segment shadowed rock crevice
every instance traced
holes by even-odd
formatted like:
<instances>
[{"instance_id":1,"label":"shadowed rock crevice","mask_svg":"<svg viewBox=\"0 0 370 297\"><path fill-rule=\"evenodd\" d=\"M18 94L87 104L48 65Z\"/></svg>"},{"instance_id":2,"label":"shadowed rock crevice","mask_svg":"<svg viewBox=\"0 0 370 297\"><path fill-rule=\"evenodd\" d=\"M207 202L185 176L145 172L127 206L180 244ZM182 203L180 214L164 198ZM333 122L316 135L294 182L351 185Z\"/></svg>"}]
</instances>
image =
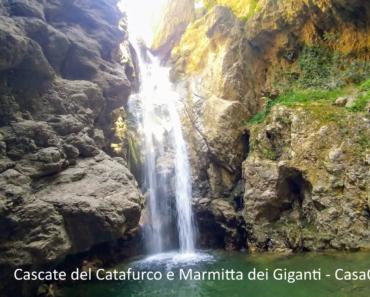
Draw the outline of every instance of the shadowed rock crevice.
<instances>
[{"instance_id":1,"label":"shadowed rock crevice","mask_svg":"<svg viewBox=\"0 0 370 297\"><path fill-rule=\"evenodd\" d=\"M283 167L279 169L279 180L277 186L277 193L279 204L269 208L270 214L266 216L270 221L274 221L279 219L283 212L297 209L301 210L304 203L305 202L309 201L310 197L311 197L312 187L308 181L303 178L302 172L294 168Z\"/></svg>"},{"instance_id":2,"label":"shadowed rock crevice","mask_svg":"<svg viewBox=\"0 0 370 297\"><path fill-rule=\"evenodd\" d=\"M246 247L246 236L245 223L241 213L233 203L222 199L216 199L203 198L194 200L194 211L198 233L198 242L200 247L209 248L221 248L231 250L238 250Z\"/></svg>"}]
</instances>

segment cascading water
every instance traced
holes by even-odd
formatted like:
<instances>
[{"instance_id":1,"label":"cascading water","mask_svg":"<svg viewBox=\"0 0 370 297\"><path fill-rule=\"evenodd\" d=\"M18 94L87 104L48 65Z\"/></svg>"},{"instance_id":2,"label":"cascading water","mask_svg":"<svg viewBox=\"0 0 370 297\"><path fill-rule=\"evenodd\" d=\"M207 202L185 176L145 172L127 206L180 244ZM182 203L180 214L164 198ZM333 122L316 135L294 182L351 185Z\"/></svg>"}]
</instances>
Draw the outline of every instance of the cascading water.
<instances>
[{"instance_id":1,"label":"cascading water","mask_svg":"<svg viewBox=\"0 0 370 297\"><path fill-rule=\"evenodd\" d=\"M139 129L144 140L143 151L145 159L145 183L148 191L147 222L145 232L145 239L149 253L161 253L174 247L172 242L177 241L181 253L190 253L194 251L195 240L191 201L192 193L191 186L190 169L186 145L182 131L178 108L180 101L180 97L169 80L169 69L160 65L160 61L147 50L146 45L150 44L153 21L152 17L160 14L153 8L160 8L161 1L139 0L124 0L121 9L127 13L128 25L130 40L138 56L138 64L140 72L140 90L130 98L130 109L135 116L139 125ZM170 190L174 186L174 194Z\"/></svg>"}]
</instances>

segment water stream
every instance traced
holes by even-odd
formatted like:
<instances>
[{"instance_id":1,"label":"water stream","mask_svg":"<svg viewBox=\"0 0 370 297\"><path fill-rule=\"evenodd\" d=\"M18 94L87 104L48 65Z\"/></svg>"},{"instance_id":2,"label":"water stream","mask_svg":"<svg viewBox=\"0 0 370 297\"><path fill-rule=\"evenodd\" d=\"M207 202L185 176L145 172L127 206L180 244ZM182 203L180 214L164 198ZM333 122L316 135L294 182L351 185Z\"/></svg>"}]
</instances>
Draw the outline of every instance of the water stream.
<instances>
[{"instance_id":1,"label":"water stream","mask_svg":"<svg viewBox=\"0 0 370 297\"><path fill-rule=\"evenodd\" d=\"M322 254L312 253L283 256L267 254L257 255L249 255L245 253L217 251L210 253L213 258L206 258L201 261L182 261L181 257L175 261L169 261L165 258L147 258L141 261L132 261L128 263L124 263L117 267L120 271L124 271L131 267L137 271L162 271L165 275L166 271L174 271L177 277L172 281L164 279L157 281L117 281L109 282L105 281L92 283L82 283L66 290L66 296L71 297L87 296L92 297L122 297L126 296L135 297L147 296L154 297L226 297L242 297L246 296L255 297L261 296L272 297L284 297L288 296L297 297L365 297L370 296L370 288L367 281L339 281L334 278L334 271L339 268L350 271L357 270L368 270L370 266L370 259L368 253L326 253ZM266 280L208 280L204 281L190 280L179 280L178 273L180 269L199 271L220 271L227 269L242 271L245 276L254 269L261 271L269 270L270 277ZM273 280L272 275L273 270L284 268L290 271L303 271L321 268L323 275L328 273L333 276L329 278L323 276L322 281L298 281L291 283L285 280Z\"/></svg>"},{"instance_id":2,"label":"water stream","mask_svg":"<svg viewBox=\"0 0 370 297\"><path fill-rule=\"evenodd\" d=\"M142 43L149 44L153 18L159 15L158 9L165 0L125 0L126 4L123 10L128 12L130 39L136 51L140 70L140 91L132 95L129 102L131 111L136 117L139 131L143 138L143 153L145 157L145 183L148 194L147 205L148 212L145 233L145 239L149 256L132 259L115 267L119 271L127 271L131 269L139 272L156 271L164 275L168 272L173 272L175 277L171 280L164 277L154 281L146 279L136 280L80 282L63 289L64 296L73 297L86 296L95 297L121 297L125 296L178 297L220 297L261 296L328 297L349 296L364 297L370 295L370 289L367 281L339 281L332 277L324 277L333 274L338 267L348 271L359 270L369 270L370 260L367 253L309 253L285 256L268 254L250 255L246 253L221 251L195 252L195 239L191 203L190 167L179 115L180 97L169 80L169 69L161 66L157 58L152 56ZM219 273L226 270L236 270L244 275L242 280L209 279L201 280L180 278L182 269L202 272ZM322 269L323 278L319 281L299 280L292 282L272 278L271 274L275 269L294 272ZM251 280L247 278L251 271L265 272L270 276L263 280Z\"/></svg>"},{"instance_id":3,"label":"water stream","mask_svg":"<svg viewBox=\"0 0 370 297\"><path fill-rule=\"evenodd\" d=\"M147 220L144 232L148 253L153 254L165 252L177 247L181 253L190 253L194 252L195 240L191 202L192 193L191 184L190 169L186 145L183 136L179 111L181 100L180 96L170 81L169 74L169 69L161 65L157 57L153 56L148 49L152 36L153 19L160 14L161 5L160 1L150 8L151 1L138 0L134 1L126 0L123 4L123 10L127 12L129 39L136 52L140 74L140 90L129 99L131 112L135 116L139 126L139 131L143 138L143 154L145 161L145 185L148 193L147 202Z\"/></svg>"}]
</instances>

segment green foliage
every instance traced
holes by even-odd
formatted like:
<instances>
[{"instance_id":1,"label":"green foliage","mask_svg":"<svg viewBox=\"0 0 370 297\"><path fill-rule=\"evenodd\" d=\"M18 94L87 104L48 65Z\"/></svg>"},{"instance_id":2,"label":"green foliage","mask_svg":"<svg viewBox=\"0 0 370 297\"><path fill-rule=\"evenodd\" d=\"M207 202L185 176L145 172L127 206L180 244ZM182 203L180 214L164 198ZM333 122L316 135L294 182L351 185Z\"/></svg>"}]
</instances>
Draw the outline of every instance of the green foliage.
<instances>
[{"instance_id":1,"label":"green foliage","mask_svg":"<svg viewBox=\"0 0 370 297\"><path fill-rule=\"evenodd\" d=\"M328 42L337 42L339 40L340 36L340 34L338 33L328 32L324 32L324 34L323 39Z\"/></svg>"},{"instance_id":2,"label":"green foliage","mask_svg":"<svg viewBox=\"0 0 370 297\"><path fill-rule=\"evenodd\" d=\"M204 7L208 10L212 8L217 5L226 6L230 8L236 16L240 18L242 21L246 21L257 12L261 9L261 5L259 0L203 0Z\"/></svg>"},{"instance_id":3,"label":"green foliage","mask_svg":"<svg viewBox=\"0 0 370 297\"><path fill-rule=\"evenodd\" d=\"M299 65L301 72L298 83L302 86L307 87L322 87L325 82L329 79L331 72L332 57L329 51L326 49L318 47L305 47L302 52L299 59Z\"/></svg>"},{"instance_id":4,"label":"green foliage","mask_svg":"<svg viewBox=\"0 0 370 297\"><path fill-rule=\"evenodd\" d=\"M275 101L278 103L289 106L294 105L298 103L309 103L313 101L333 101L343 94L345 90L341 89L328 90L322 89L308 89L300 90L296 90L290 91L279 96Z\"/></svg>"},{"instance_id":5,"label":"green foliage","mask_svg":"<svg viewBox=\"0 0 370 297\"><path fill-rule=\"evenodd\" d=\"M365 150L370 148L370 138L368 133L360 133L359 138L357 140L357 144L361 147L362 151L366 151Z\"/></svg>"},{"instance_id":6,"label":"green foliage","mask_svg":"<svg viewBox=\"0 0 370 297\"><path fill-rule=\"evenodd\" d=\"M331 51L330 49L319 46L306 46L302 50L296 63L280 71L275 71L274 86L281 95L274 100L268 100L264 109L252 117L247 124L258 124L263 122L273 106L279 104L290 106L298 104L307 106L316 101L334 102L339 96L348 95L348 89L350 89L350 95L354 91L357 95L357 99L354 103L348 110L355 112L364 112L370 100L370 65L368 61L358 59L354 59L348 56ZM339 38L335 33L325 33L324 40L332 42Z\"/></svg>"},{"instance_id":7,"label":"green foliage","mask_svg":"<svg viewBox=\"0 0 370 297\"><path fill-rule=\"evenodd\" d=\"M264 157L265 158L273 161L276 160L277 160L277 153L270 148L268 147L263 147L262 150L262 154Z\"/></svg>"},{"instance_id":8,"label":"green foliage","mask_svg":"<svg viewBox=\"0 0 370 297\"><path fill-rule=\"evenodd\" d=\"M293 106L297 104L309 104L313 102L324 101L328 101L332 102L340 96L345 93L345 89L326 90L312 89L299 90L294 90L284 93L274 100L269 100L262 111L253 116L247 123L250 124L258 124L262 123L270 112L272 107L277 104L288 106Z\"/></svg>"},{"instance_id":9,"label":"green foliage","mask_svg":"<svg viewBox=\"0 0 370 297\"><path fill-rule=\"evenodd\" d=\"M249 18L246 14L245 16L243 16L239 19L242 20L240 21L247 22Z\"/></svg>"},{"instance_id":10,"label":"green foliage","mask_svg":"<svg viewBox=\"0 0 370 297\"><path fill-rule=\"evenodd\" d=\"M370 91L366 91L360 95L352 105L352 106L348 108L350 111L355 112L360 112L365 111L367 105L370 100Z\"/></svg>"},{"instance_id":11,"label":"green foliage","mask_svg":"<svg viewBox=\"0 0 370 297\"><path fill-rule=\"evenodd\" d=\"M312 88L316 88L334 89L343 87L349 84L358 84L366 79L370 76L370 65L368 61L357 59L332 51L328 48L320 46L305 46L300 53L297 63L289 67L275 73L275 87L281 92L285 92L293 88L299 89ZM327 33L323 39L330 40L337 38L335 34L331 33Z\"/></svg>"},{"instance_id":12,"label":"green foliage","mask_svg":"<svg viewBox=\"0 0 370 297\"><path fill-rule=\"evenodd\" d=\"M359 90L362 91L370 91L370 79L368 79L360 85Z\"/></svg>"},{"instance_id":13,"label":"green foliage","mask_svg":"<svg viewBox=\"0 0 370 297\"><path fill-rule=\"evenodd\" d=\"M359 93L358 97L354 103L348 109L349 111L356 112L364 112L367 106L370 101L370 79L368 79L359 86L358 89L360 93Z\"/></svg>"},{"instance_id":14,"label":"green foliage","mask_svg":"<svg viewBox=\"0 0 370 297\"><path fill-rule=\"evenodd\" d=\"M269 99L266 103L266 104L263 110L255 114L247 123L252 124L259 124L263 122L273 106L274 106L275 102L273 100Z\"/></svg>"}]
</instances>

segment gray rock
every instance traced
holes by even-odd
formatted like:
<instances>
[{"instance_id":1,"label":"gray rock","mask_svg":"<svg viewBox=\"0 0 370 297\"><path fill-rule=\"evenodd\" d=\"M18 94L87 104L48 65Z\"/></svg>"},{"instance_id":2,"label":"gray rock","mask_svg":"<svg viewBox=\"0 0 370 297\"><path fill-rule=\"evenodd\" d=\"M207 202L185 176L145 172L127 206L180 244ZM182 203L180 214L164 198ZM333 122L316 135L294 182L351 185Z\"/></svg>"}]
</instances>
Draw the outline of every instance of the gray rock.
<instances>
[{"instance_id":1,"label":"gray rock","mask_svg":"<svg viewBox=\"0 0 370 297\"><path fill-rule=\"evenodd\" d=\"M142 198L131 175L125 167L106 157L100 163L92 160L79 161L74 168L70 168L64 171L50 184L46 184L46 188L37 193L36 197L41 200L52 204L63 216L66 226L67 231L72 241L72 247L75 253L87 250L92 246L100 242L110 241L122 237L125 233L138 226L142 205Z\"/></svg>"},{"instance_id":2,"label":"gray rock","mask_svg":"<svg viewBox=\"0 0 370 297\"><path fill-rule=\"evenodd\" d=\"M236 211L234 206L230 203L222 199L199 198L194 200L193 208L196 215L197 224L200 234L199 238L200 244L206 247L223 248L234 250L240 249L246 247L246 237L244 220L241 213Z\"/></svg>"},{"instance_id":3,"label":"gray rock","mask_svg":"<svg viewBox=\"0 0 370 297\"><path fill-rule=\"evenodd\" d=\"M44 17L43 8L41 3L36 1L18 0L14 1L10 1L9 6L10 14L14 16L26 17L33 18L37 18L44 19Z\"/></svg>"},{"instance_id":4,"label":"gray rock","mask_svg":"<svg viewBox=\"0 0 370 297\"><path fill-rule=\"evenodd\" d=\"M66 139L67 143L77 148L79 152L81 157L91 157L95 156L99 154L99 150L93 139L88 136L88 135L81 133L78 135L71 135Z\"/></svg>"},{"instance_id":5,"label":"gray rock","mask_svg":"<svg viewBox=\"0 0 370 297\"><path fill-rule=\"evenodd\" d=\"M37 265L61 259L68 254L86 251L96 244L120 238L138 226L142 207L142 197L133 178L125 167L103 155L103 161L99 162L89 159L78 162L76 166L68 169L53 178L41 179L38 183L38 190L33 195L30 188L31 180L17 171L10 169L0 174L0 198L0 214L1 228L9 231L0 233L2 239L0 246L3 252L0 257L0 264L13 266L22 265ZM43 156L48 160L55 161L59 158L57 152L51 148L43 151L39 156ZM17 203L14 197L20 197ZM11 237L12 241L3 241ZM18 253L13 253L14 249ZM11 234L7 233L12 230Z\"/></svg>"},{"instance_id":6,"label":"gray rock","mask_svg":"<svg viewBox=\"0 0 370 297\"><path fill-rule=\"evenodd\" d=\"M341 125L326 126L325 133L322 133L322 125L315 116L307 111L275 106L265 123L251 130L251 140L256 144L247 160L243 164L243 175L245 182L244 207L244 216L248 229L248 244L251 251L278 250L286 249L294 251L301 250L345 249L349 250L370 248L369 231L367 227L368 215L368 201L369 171L363 160L367 152L361 145L350 142L368 130L367 123L361 120L362 114L347 113L343 120L347 125L348 133L344 136ZM273 151L278 160L271 160L266 151ZM286 121L287 117L294 121Z\"/></svg>"},{"instance_id":7,"label":"gray rock","mask_svg":"<svg viewBox=\"0 0 370 297\"><path fill-rule=\"evenodd\" d=\"M142 198L135 180L123 162L112 159L101 151L109 145L112 128L111 110L113 105L120 106L127 102L131 86L119 57L120 44L127 36L125 32L119 30L117 25L121 15L114 1L34 1L0 1L0 183L0 265L2 269L0 277L0 292L7 284L2 278L11 273L15 267L31 265L35 268L62 260L68 255L87 251L97 244L121 239L137 230L142 208ZM11 291L11 295L20 295L21 293ZM130 54L126 39L126 52Z\"/></svg>"},{"instance_id":8,"label":"gray rock","mask_svg":"<svg viewBox=\"0 0 370 297\"><path fill-rule=\"evenodd\" d=\"M346 105L348 101L348 97L339 97L339 98L335 100L334 105L340 106L342 107L346 106Z\"/></svg>"}]
</instances>

